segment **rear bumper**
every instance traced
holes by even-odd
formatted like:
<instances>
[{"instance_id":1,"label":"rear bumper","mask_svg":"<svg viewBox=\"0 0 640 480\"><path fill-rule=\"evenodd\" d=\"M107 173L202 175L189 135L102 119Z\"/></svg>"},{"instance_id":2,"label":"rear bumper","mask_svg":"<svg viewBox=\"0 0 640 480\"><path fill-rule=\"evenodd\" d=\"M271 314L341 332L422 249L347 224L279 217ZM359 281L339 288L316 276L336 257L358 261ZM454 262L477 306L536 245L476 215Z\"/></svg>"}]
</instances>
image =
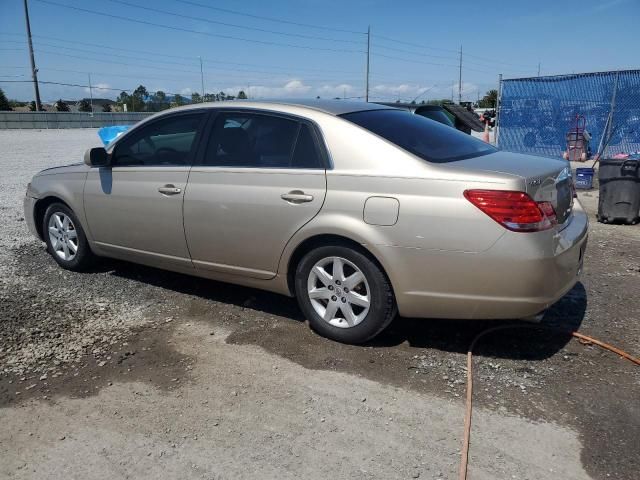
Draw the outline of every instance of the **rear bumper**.
<instances>
[{"instance_id":1,"label":"rear bumper","mask_svg":"<svg viewBox=\"0 0 640 480\"><path fill-rule=\"evenodd\" d=\"M411 317L475 319L509 319L530 317L546 309L565 295L579 281L588 233L588 217L577 201L572 216L562 230L531 233L506 232L493 246L484 252L472 253L384 247L395 265L390 274L401 315Z\"/></svg>"},{"instance_id":2,"label":"rear bumper","mask_svg":"<svg viewBox=\"0 0 640 480\"><path fill-rule=\"evenodd\" d=\"M23 201L24 217L25 221L30 232L37 238L41 238L38 232L36 227L35 222L34 210L37 199L32 197L26 194Z\"/></svg>"}]
</instances>

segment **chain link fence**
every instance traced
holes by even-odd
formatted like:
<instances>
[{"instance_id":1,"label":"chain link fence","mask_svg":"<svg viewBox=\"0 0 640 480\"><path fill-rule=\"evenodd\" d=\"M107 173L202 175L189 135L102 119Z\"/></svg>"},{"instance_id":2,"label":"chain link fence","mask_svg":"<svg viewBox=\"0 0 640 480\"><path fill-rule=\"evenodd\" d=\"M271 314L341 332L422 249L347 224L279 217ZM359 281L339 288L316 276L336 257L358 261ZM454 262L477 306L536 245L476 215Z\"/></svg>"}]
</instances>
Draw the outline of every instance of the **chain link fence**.
<instances>
[{"instance_id":1,"label":"chain link fence","mask_svg":"<svg viewBox=\"0 0 640 480\"><path fill-rule=\"evenodd\" d=\"M567 134L571 129L576 130L576 116L584 117L587 131L591 134L590 149L593 155L604 148L604 155L609 156L619 153L631 153L640 151L640 70L617 71L502 80L500 87L498 115L498 146L503 150L557 157L561 157L567 146Z\"/></svg>"}]
</instances>

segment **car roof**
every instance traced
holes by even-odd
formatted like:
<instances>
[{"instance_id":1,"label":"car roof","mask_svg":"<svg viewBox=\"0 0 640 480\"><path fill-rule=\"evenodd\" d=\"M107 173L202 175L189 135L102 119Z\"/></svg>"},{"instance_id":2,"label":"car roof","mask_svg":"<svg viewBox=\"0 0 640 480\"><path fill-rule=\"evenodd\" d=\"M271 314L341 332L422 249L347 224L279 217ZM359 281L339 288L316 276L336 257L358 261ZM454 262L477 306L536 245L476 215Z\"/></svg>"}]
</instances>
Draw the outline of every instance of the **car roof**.
<instances>
[{"instance_id":1,"label":"car roof","mask_svg":"<svg viewBox=\"0 0 640 480\"><path fill-rule=\"evenodd\" d=\"M395 109L393 107L361 101L343 100L326 100L320 99L298 100L238 100L215 102L196 103L178 108L170 111L195 109L200 108L220 108L231 107L277 109L279 107L294 107L305 108L337 116L344 114L362 111L390 109Z\"/></svg>"}]
</instances>

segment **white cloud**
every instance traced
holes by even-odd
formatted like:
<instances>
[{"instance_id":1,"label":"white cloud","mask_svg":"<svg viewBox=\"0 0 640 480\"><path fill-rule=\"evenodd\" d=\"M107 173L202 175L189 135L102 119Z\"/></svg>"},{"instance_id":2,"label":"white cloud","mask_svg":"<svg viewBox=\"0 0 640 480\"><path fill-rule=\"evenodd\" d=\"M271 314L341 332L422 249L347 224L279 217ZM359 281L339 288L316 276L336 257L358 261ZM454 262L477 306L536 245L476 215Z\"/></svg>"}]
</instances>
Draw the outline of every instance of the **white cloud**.
<instances>
[{"instance_id":1,"label":"white cloud","mask_svg":"<svg viewBox=\"0 0 640 480\"><path fill-rule=\"evenodd\" d=\"M240 85L230 86L223 89L224 92L231 95L237 95L241 90L248 94L250 98L292 98L308 97L313 87L305 84L301 79L293 79L288 81L284 85L278 86L254 85Z\"/></svg>"},{"instance_id":2,"label":"white cloud","mask_svg":"<svg viewBox=\"0 0 640 480\"><path fill-rule=\"evenodd\" d=\"M104 93L109 92L111 88L111 85L107 83L96 83L98 84L93 84L91 85L91 89L93 92ZM88 87L84 89L86 93L90 93L90 90Z\"/></svg>"},{"instance_id":3,"label":"white cloud","mask_svg":"<svg viewBox=\"0 0 640 480\"><path fill-rule=\"evenodd\" d=\"M316 94L324 98L326 97L328 98L341 97L345 96L347 97L351 97L357 94L361 94L362 92L352 85L344 83L342 84L334 85L330 85L326 84L316 89Z\"/></svg>"},{"instance_id":4,"label":"white cloud","mask_svg":"<svg viewBox=\"0 0 640 480\"><path fill-rule=\"evenodd\" d=\"M285 91L292 94L305 93L309 92L312 87L304 84L301 80L291 80L283 87Z\"/></svg>"},{"instance_id":5,"label":"white cloud","mask_svg":"<svg viewBox=\"0 0 640 480\"><path fill-rule=\"evenodd\" d=\"M180 93L181 95L190 96L193 92L193 90L191 88L187 87L182 89L181 88Z\"/></svg>"}]
</instances>

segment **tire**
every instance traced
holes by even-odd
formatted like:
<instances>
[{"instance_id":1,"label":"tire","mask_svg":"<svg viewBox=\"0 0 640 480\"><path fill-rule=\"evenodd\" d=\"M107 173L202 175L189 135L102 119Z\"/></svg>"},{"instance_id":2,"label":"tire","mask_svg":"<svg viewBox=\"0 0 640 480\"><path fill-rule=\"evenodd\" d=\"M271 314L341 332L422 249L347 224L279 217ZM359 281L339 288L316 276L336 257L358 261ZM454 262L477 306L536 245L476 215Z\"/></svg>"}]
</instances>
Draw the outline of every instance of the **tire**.
<instances>
[{"instance_id":1,"label":"tire","mask_svg":"<svg viewBox=\"0 0 640 480\"><path fill-rule=\"evenodd\" d=\"M305 255L297 266L295 274L295 291L298 302L312 329L323 336L343 343L354 344L364 343L377 335L387 327L396 316L397 310L392 288L388 279L379 266L365 255L349 247L336 245L316 248Z\"/></svg>"},{"instance_id":2,"label":"tire","mask_svg":"<svg viewBox=\"0 0 640 480\"><path fill-rule=\"evenodd\" d=\"M62 203L53 203L46 210L43 218L42 231L47 246L47 250L58 264L65 269L73 271L83 271L90 267L95 262L95 256L91 250L83 229L78 219L72 210Z\"/></svg>"}]
</instances>

